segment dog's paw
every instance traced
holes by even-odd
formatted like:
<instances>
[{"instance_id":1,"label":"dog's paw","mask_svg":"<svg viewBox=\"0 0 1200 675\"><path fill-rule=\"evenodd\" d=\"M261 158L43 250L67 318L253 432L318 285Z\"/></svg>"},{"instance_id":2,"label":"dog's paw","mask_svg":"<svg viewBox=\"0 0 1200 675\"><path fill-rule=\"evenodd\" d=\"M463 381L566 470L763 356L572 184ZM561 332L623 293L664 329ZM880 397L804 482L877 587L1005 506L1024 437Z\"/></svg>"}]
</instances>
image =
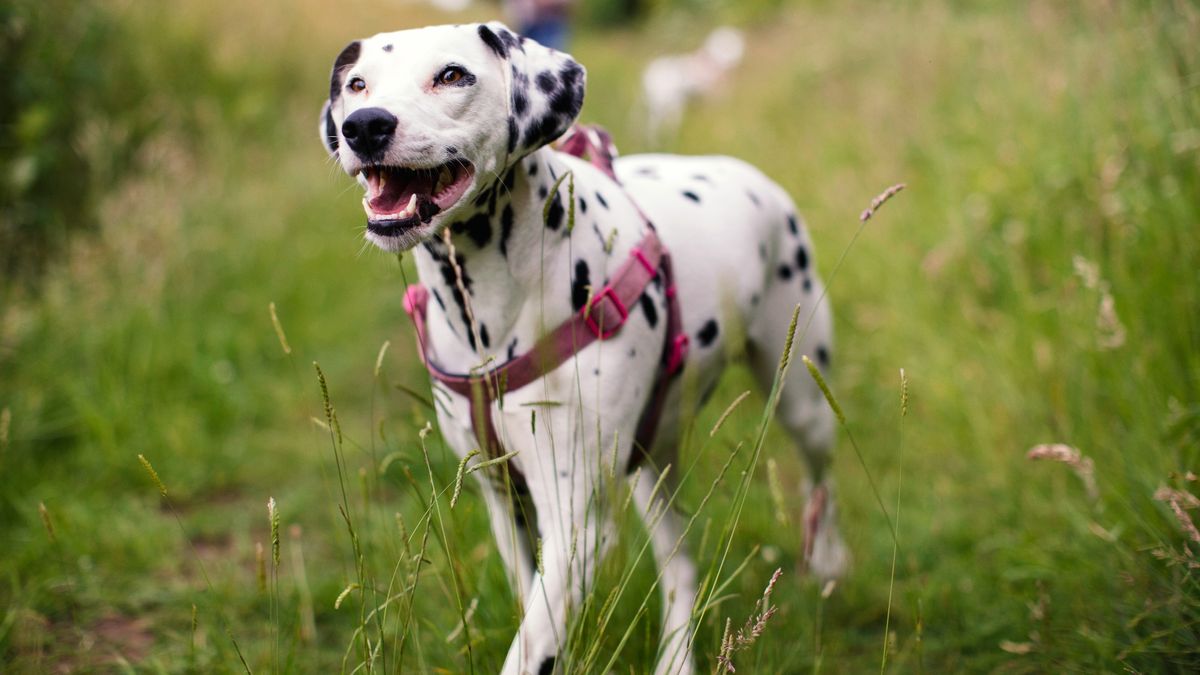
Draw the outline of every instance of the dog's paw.
<instances>
[{"instance_id":1,"label":"dog's paw","mask_svg":"<svg viewBox=\"0 0 1200 675\"><path fill-rule=\"evenodd\" d=\"M809 490L809 498L805 508L804 521L804 539L803 562L805 571L821 582L842 578L850 566L850 554L837 528L836 510L831 486L823 482Z\"/></svg>"}]
</instances>

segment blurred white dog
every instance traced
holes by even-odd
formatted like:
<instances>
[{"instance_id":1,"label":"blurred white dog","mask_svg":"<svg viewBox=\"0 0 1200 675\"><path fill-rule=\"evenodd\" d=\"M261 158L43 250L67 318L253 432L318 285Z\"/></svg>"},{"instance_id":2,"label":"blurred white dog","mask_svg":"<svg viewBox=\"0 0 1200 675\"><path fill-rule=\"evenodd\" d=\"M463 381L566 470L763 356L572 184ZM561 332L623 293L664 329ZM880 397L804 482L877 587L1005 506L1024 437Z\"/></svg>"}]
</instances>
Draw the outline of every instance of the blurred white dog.
<instances>
[{"instance_id":1,"label":"blurred white dog","mask_svg":"<svg viewBox=\"0 0 1200 675\"><path fill-rule=\"evenodd\" d=\"M645 128L648 142L660 142L664 133L673 134L678 131L687 104L690 99L714 93L726 74L741 61L744 51L744 38L740 30L723 25L709 34L702 47L691 53L664 56L651 61L644 70L642 80L644 101L647 115Z\"/></svg>"}]
</instances>

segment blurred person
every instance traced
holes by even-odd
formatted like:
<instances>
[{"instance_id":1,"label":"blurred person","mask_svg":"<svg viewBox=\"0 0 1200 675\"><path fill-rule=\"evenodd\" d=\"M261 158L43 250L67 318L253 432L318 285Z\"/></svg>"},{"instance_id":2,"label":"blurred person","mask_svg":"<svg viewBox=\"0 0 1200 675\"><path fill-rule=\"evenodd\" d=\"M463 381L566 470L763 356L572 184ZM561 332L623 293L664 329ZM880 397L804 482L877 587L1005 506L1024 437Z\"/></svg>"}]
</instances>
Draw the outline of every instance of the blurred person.
<instances>
[{"instance_id":1,"label":"blurred person","mask_svg":"<svg viewBox=\"0 0 1200 675\"><path fill-rule=\"evenodd\" d=\"M573 0L504 0L505 9L519 33L543 45L560 51L565 50L570 36L569 21Z\"/></svg>"}]
</instances>

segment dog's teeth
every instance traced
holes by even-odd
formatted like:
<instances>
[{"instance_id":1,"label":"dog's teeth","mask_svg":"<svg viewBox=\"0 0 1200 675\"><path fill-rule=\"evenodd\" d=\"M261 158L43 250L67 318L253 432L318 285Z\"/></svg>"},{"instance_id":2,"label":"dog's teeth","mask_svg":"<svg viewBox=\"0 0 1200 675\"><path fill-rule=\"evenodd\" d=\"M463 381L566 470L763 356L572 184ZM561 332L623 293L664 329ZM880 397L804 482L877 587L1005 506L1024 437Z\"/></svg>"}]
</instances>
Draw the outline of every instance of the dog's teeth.
<instances>
[{"instance_id":1,"label":"dog's teeth","mask_svg":"<svg viewBox=\"0 0 1200 675\"><path fill-rule=\"evenodd\" d=\"M374 214L369 204L369 200L367 197L363 197L362 202L363 207L365 212L368 217L373 217Z\"/></svg>"},{"instance_id":2,"label":"dog's teeth","mask_svg":"<svg viewBox=\"0 0 1200 675\"><path fill-rule=\"evenodd\" d=\"M378 187L379 193L382 193L386 185L386 173L381 170L378 173Z\"/></svg>"},{"instance_id":3,"label":"dog's teeth","mask_svg":"<svg viewBox=\"0 0 1200 675\"><path fill-rule=\"evenodd\" d=\"M410 198L408 205L404 209L405 213L410 214L415 212L417 203L417 195L415 192Z\"/></svg>"}]
</instances>

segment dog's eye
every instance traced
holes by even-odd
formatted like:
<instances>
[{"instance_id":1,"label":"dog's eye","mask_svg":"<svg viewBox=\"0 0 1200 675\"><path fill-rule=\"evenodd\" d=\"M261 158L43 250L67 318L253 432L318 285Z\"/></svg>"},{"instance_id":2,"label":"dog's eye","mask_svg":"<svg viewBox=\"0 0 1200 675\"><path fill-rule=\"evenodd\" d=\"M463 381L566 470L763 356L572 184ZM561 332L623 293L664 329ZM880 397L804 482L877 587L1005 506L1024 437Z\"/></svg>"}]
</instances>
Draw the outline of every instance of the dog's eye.
<instances>
[{"instance_id":1,"label":"dog's eye","mask_svg":"<svg viewBox=\"0 0 1200 675\"><path fill-rule=\"evenodd\" d=\"M364 91L366 88L366 83L361 77L354 77L346 85L347 89L353 92L358 93Z\"/></svg>"},{"instance_id":2,"label":"dog's eye","mask_svg":"<svg viewBox=\"0 0 1200 675\"><path fill-rule=\"evenodd\" d=\"M461 68L457 66L448 66L436 77L436 84L451 85L460 82L466 75L465 71Z\"/></svg>"}]
</instances>

